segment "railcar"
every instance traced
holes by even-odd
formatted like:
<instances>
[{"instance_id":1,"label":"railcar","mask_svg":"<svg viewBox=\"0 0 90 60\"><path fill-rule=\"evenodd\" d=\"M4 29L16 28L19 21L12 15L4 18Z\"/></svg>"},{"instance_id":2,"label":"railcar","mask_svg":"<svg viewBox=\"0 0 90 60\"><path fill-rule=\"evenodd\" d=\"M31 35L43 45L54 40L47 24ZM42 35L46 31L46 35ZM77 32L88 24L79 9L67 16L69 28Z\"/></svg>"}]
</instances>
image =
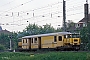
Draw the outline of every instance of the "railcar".
<instances>
[{"instance_id":1,"label":"railcar","mask_svg":"<svg viewBox=\"0 0 90 60\"><path fill-rule=\"evenodd\" d=\"M19 50L23 51L27 50L28 51L33 50L44 49L42 50L46 49L57 50L69 50L67 49L72 50L79 50L80 48L80 44L81 42L79 34L75 33L65 32L59 32L55 33L51 33L45 34L34 35L26 36L22 37L18 43Z\"/></svg>"}]
</instances>

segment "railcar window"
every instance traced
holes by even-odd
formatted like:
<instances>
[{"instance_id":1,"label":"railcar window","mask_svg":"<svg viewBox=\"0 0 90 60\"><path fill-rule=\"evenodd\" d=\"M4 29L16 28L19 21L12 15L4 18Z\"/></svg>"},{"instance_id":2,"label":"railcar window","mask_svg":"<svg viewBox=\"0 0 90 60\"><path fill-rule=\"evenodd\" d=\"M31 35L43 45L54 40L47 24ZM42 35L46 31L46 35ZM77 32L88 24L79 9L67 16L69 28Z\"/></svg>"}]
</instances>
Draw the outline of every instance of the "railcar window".
<instances>
[{"instance_id":1,"label":"railcar window","mask_svg":"<svg viewBox=\"0 0 90 60\"><path fill-rule=\"evenodd\" d=\"M64 35L64 38L66 38L66 35Z\"/></svg>"},{"instance_id":2,"label":"railcar window","mask_svg":"<svg viewBox=\"0 0 90 60\"><path fill-rule=\"evenodd\" d=\"M33 43L33 38L31 38L31 42Z\"/></svg>"},{"instance_id":3,"label":"railcar window","mask_svg":"<svg viewBox=\"0 0 90 60\"><path fill-rule=\"evenodd\" d=\"M58 37L59 41L62 41L62 36L60 36Z\"/></svg>"},{"instance_id":4,"label":"railcar window","mask_svg":"<svg viewBox=\"0 0 90 60\"><path fill-rule=\"evenodd\" d=\"M34 38L34 43L37 43L37 38Z\"/></svg>"},{"instance_id":5,"label":"railcar window","mask_svg":"<svg viewBox=\"0 0 90 60\"><path fill-rule=\"evenodd\" d=\"M26 44L27 42L28 38L27 40L26 38Z\"/></svg>"},{"instance_id":6,"label":"railcar window","mask_svg":"<svg viewBox=\"0 0 90 60\"><path fill-rule=\"evenodd\" d=\"M24 39L22 40L23 42L24 44Z\"/></svg>"},{"instance_id":7,"label":"railcar window","mask_svg":"<svg viewBox=\"0 0 90 60\"><path fill-rule=\"evenodd\" d=\"M58 37L54 36L54 42L57 42L57 38Z\"/></svg>"}]
</instances>

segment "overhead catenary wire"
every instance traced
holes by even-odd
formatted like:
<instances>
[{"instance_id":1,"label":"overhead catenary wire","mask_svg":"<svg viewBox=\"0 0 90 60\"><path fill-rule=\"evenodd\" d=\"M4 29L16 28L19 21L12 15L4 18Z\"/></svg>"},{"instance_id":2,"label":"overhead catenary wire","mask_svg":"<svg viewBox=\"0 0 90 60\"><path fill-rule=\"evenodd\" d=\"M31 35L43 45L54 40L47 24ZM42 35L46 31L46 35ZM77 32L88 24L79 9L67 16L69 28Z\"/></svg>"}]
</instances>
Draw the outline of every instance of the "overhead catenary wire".
<instances>
[{"instance_id":1,"label":"overhead catenary wire","mask_svg":"<svg viewBox=\"0 0 90 60\"><path fill-rule=\"evenodd\" d=\"M15 25L13 26L17 26L17 28L23 26L23 25L27 26L27 22L26 24L12 24L12 26ZM47 20L48 22L48 17L47 19L43 19L43 21L41 20L42 21L38 21L36 22L41 22L46 21ZM56 20L58 18L53 18ZM10 27L9 25L8 27ZM52 19L52 18L51 17L51 19ZM49 20L50 20L50 19L49 18Z\"/></svg>"},{"instance_id":2,"label":"overhead catenary wire","mask_svg":"<svg viewBox=\"0 0 90 60\"><path fill-rule=\"evenodd\" d=\"M25 13L32 11L36 11L39 10L39 11L43 9L45 10L49 9L47 8L55 5L56 5L60 3L63 3L61 2L57 2L55 3L46 5L46 6L41 7L33 9L26 11L20 11L18 12Z\"/></svg>"},{"instance_id":3,"label":"overhead catenary wire","mask_svg":"<svg viewBox=\"0 0 90 60\"><path fill-rule=\"evenodd\" d=\"M11 10L15 9L24 5L33 1L34 0L29 0L31 1L28 1L19 5L16 6L9 9L3 12L7 12ZM3 13L0 14L1 16Z\"/></svg>"},{"instance_id":4,"label":"overhead catenary wire","mask_svg":"<svg viewBox=\"0 0 90 60\"><path fill-rule=\"evenodd\" d=\"M42 22L48 20L48 19L43 19L43 20L37 21L35 22L36 23L36 22ZM81 14L82 12L80 12L75 14L71 14L66 16L71 16L71 15ZM18 24L10 24L10 25L19 25L20 27L21 25L25 25L25 24L21 24L21 25ZM60 16L60 17L63 17L63 16ZM25 20L28 20L28 19L25 19ZM17 21L14 21L14 22L17 22ZM6 24L6 25L9 25L9 24ZM4 26L5 24L3 24ZM29 18L29 19L31 19Z\"/></svg>"},{"instance_id":5,"label":"overhead catenary wire","mask_svg":"<svg viewBox=\"0 0 90 60\"><path fill-rule=\"evenodd\" d=\"M79 10L78 8L77 10ZM75 9L74 8L74 10L75 10ZM73 10L72 9L72 11L73 11ZM17 13L18 13L18 12L17 11Z\"/></svg>"},{"instance_id":6,"label":"overhead catenary wire","mask_svg":"<svg viewBox=\"0 0 90 60\"><path fill-rule=\"evenodd\" d=\"M47 7L45 8L38 9L36 8L36 10L32 9L31 10L27 10L27 11L24 10L24 11L19 11L19 13L22 13L23 14L22 17L24 17L24 14L23 13L27 14L26 13L33 12L33 10L34 10L34 13L37 11L41 16L37 15L37 18L36 15L34 17L32 16L32 18L31 19L28 19L28 17L25 18L22 18L20 19L21 21L28 21L28 20L33 20L33 18L34 18L34 20L36 22L38 21L38 17L40 19L39 22L40 22L40 20L43 22L45 21L45 19L42 20L42 18L41 17L44 16L45 14L40 14L41 12L38 12L39 11L46 9L47 10L48 8ZM71 12L72 11L80 10L80 8L79 7L80 5L77 5L77 7L75 6L76 8L70 7L70 8L68 8L67 13ZM73 14L67 14L67 17L69 17L69 16L74 16L78 14L82 14L83 12L82 13L73 13ZM54 14L51 11L50 13L46 14L48 16L52 15L52 18L56 16L53 16ZM22 25L25 25L21 22L21 27ZM7 22L7 23L11 23L13 25L12 22ZM16 19L19 20L18 18L14 18ZM71 0L68 0L68 1L71 1ZM49 6L50 8L52 7ZM14 23L16 23L15 21ZM62 11L62 10L59 10ZM47 11L44 11L47 12ZM49 18L50 19L51 17ZM48 21L48 18L47 18ZM25 19L27 19L25 20ZM48 6L48 5L47 6ZM73 6L74 6L74 5ZM77 9L78 8L78 9ZM9 11L8 12L9 12ZM56 12L57 13L57 12ZM28 14L29 15L29 14ZM27 16L27 15L26 16ZM45 16L46 17L46 16ZM29 17L30 18L30 17ZM41 19L40 18L41 18ZM36 20L36 21L35 20ZM19 26L20 26L20 25Z\"/></svg>"},{"instance_id":7,"label":"overhead catenary wire","mask_svg":"<svg viewBox=\"0 0 90 60\"><path fill-rule=\"evenodd\" d=\"M42 7L40 8L33 9L33 10L37 10L42 8L44 8L48 6ZM51 5L54 5L57 4L57 3ZM62 3L62 2L58 2L58 3ZM24 10L23 12L25 12ZM26 12L28 12L27 10ZM32 11L32 10L31 10ZM17 13L18 13L18 12Z\"/></svg>"},{"instance_id":8,"label":"overhead catenary wire","mask_svg":"<svg viewBox=\"0 0 90 60\"><path fill-rule=\"evenodd\" d=\"M56 4L51 4L53 5L57 4L55 3ZM11 16L10 15L10 17L11 17Z\"/></svg>"},{"instance_id":9,"label":"overhead catenary wire","mask_svg":"<svg viewBox=\"0 0 90 60\"><path fill-rule=\"evenodd\" d=\"M71 7L73 8L69 8L65 11L69 12L70 11L74 11L83 9L82 5L80 6L73 7L75 6Z\"/></svg>"},{"instance_id":10,"label":"overhead catenary wire","mask_svg":"<svg viewBox=\"0 0 90 60\"><path fill-rule=\"evenodd\" d=\"M33 11L37 10L49 7L53 5L56 5L63 2L56 2L58 3L49 4L46 6L41 7L34 9L33 9L26 11L18 11L21 12L25 12L31 11L35 10ZM26 2L16 6L11 8L12 9L8 9L7 11L1 11L4 12L9 12L9 10L10 10L20 7L21 5L25 5L25 4L30 2L34 0L32 0L27 2ZM12 12L10 12L10 13L11 13ZM17 13L17 12L16 11L16 13Z\"/></svg>"},{"instance_id":11,"label":"overhead catenary wire","mask_svg":"<svg viewBox=\"0 0 90 60\"><path fill-rule=\"evenodd\" d=\"M20 20L17 20L19 21L26 20L27 22L28 19L32 19L33 17L29 18ZM42 16L40 17L44 16L45 18L45 14L37 16L34 17L35 18ZM67 15L68 16L74 15L82 13L82 12L79 13ZM53 14L61 13L63 12L56 12L58 13L55 12L51 14ZM14 22L9 22L6 24L9 25L8 23L18 22L16 21L12 21ZM49 14L50 16L50 13L48 13ZM13 25L15 24L10 24ZM47 14L46 13L46 15L47 15Z\"/></svg>"},{"instance_id":12,"label":"overhead catenary wire","mask_svg":"<svg viewBox=\"0 0 90 60\"><path fill-rule=\"evenodd\" d=\"M63 3L61 2L56 2L58 3L49 4L46 6L41 7L34 9L26 11L22 11L14 12L13 13L19 13L17 12L22 13L27 13L34 10L34 11L38 10L42 9L40 10L44 9L44 11L46 7L47 8L51 6L56 5L60 3ZM11 13L13 12L9 12L9 10L12 10L14 8L15 10L15 7L14 7L6 11L2 11L2 14L4 12L5 14L5 12L10 14ZM23 4L19 4L21 5L16 6L17 8ZM3 16L1 13L0 16ZM47 10L47 9L46 8L46 10Z\"/></svg>"},{"instance_id":13,"label":"overhead catenary wire","mask_svg":"<svg viewBox=\"0 0 90 60\"><path fill-rule=\"evenodd\" d=\"M44 19L40 21L32 22L35 23L37 23L35 22L40 23L47 20L48 22L48 18L46 19ZM27 25L28 21L27 23L21 24L10 24L13 25L22 26L23 25ZM59 18L52 18L56 20L57 19ZM50 18L49 21L53 19L51 18ZM61 15L61 17L62 17L62 16ZM54 21L54 23L55 23L55 22Z\"/></svg>"},{"instance_id":14,"label":"overhead catenary wire","mask_svg":"<svg viewBox=\"0 0 90 60\"><path fill-rule=\"evenodd\" d=\"M77 15L78 14L82 14L84 12L78 12L80 13L76 13L67 15L68 16Z\"/></svg>"},{"instance_id":15,"label":"overhead catenary wire","mask_svg":"<svg viewBox=\"0 0 90 60\"><path fill-rule=\"evenodd\" d=\"M12 3L16 0L13 0L9 2L0 6L0 7L7 6L7 5Z\"/></svg>"},{"instance_id":16,"label":"overhead catenary wire","mask_svg":"<svg viewBox=\"0 0 90 60\"><path fill-rule=\"evenodd\" d=\"M54 5L56 5L60 3L63 3L61 2L57 2L55 3L46 5L46 6L41 7L33 9L26 11L20 11L22 12L26 13L24 12L29 12L35 10L33 11L39 10L50 7Z\"/></svg>"},{"instance_id":17,"label":"overhead catenary wire","mask_svg":"<svg viewBox=\"0 0 90 60\"><path fill-rule=\"evenodd\" d=\"M48 13L44 14L32 17L28 18L21 19L16 21L11 22L7 22L7 25L9 25L9 23L14 23L12 22L16 23L14 22L24 21L25 19L25 21L35 18L33 19L37 18L35 19L39 18L49 16L51 15L51 13ZM57 12L52 12L52 14L53 15L58 14L63 12L55 11ZM59 17L58 15L57 17ZM51 18L51 17L50 16L50 18Z\"/></svg>"},{"instance_id":18,"label":"overhead catenary wire","mask_svg":"<svg viewBox=\"0 0 90 60\"><path fill-rule=\"evenodd\" d=\"M26 18L15 21L13 22L18 22L22 20L22 21L26 20L26 21L30 19L41 17L45 17L45 15L49 15L50 17L50 13L47 13L40 15L28 18ZM55 14L61 13L63 12L55 11L57 12L52 12L53 16ZM12 22L6 22L9 23L14 23Z\"/></svg>"}]
</instances>

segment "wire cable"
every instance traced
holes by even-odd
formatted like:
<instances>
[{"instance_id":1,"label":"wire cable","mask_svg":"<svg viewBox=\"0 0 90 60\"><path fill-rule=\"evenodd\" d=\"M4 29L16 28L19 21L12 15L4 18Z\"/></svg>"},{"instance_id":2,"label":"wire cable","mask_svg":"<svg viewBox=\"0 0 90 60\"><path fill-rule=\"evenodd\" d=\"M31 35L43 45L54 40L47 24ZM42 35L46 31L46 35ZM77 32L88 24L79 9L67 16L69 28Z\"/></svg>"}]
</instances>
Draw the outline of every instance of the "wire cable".
<instances>
[{"instance_id":1,"label":"wire cable","mask_svg":"<svg viewBox=\"0 0 90 60\"><path fill-rule=\"evenodd\" d=\"M12 9L9 9L5 11L4 12L4 13L17 8L22 6L33 1L34 0L29 0L31 1L28 1L19 5L16 6L11 8ZM1 16L3 13L0 14Z\"/></svg>"},{"instance_id":2,"label":"wire cable","mask_svg":"<svg viewBox=\"0 0 90 60\"><path fill-rule=\"evenodd\" d=\"M1 7L6 6L6 5L10 4L16 0L13 0L9 2L0 6Z\"/></svg>"}]
</instances>

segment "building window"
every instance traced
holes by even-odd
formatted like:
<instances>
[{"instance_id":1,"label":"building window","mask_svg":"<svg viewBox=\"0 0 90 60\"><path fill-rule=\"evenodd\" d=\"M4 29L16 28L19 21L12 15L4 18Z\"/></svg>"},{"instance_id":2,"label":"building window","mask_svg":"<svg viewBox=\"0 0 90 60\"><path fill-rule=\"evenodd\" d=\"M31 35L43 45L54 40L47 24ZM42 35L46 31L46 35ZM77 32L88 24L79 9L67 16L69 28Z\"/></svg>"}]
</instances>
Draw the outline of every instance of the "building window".
<instances>
[{"instance_id":1,"label":"building window","mask_svg":"<svg viewBox=\"0 0 90 60\"><path fill-rule=\"evenodd\" d=\"M37 43L37 38L34 38L34 43Z\"/></svg>"},{"instance_id":2,"label":"building window","mask_svg":"<svg viewBox=\"0 0 90 60\"><path fill-rule=\"evenodd\" d=\"M58 37L59 41L62 41L62 36L60 36Z\"/></svg>"},{"instance_id":3,"label":"building window","mask_svg":"<svg viewBox=\"0 0 90 60\"><path fill-rule=\"evenodd\" d=\"M87 26L85 25L87 24L83 23L83 27Z\"/></svg>"},{"instance_id":4,"label":"building window","mask_svg":"<svg viewBox=\"0 0 90 60\"><path fill-rule=\"evenodd\" d=\"M80 27L80 24L78 24L78 27Z\"/></svg>"},{"instance_id":5,"label":"building window","mask_svg":"<svg viewBox=\"0 0 90 60\"><path fill-rule=\"evenodd\" d=\"M54 42L57 42L57 38L58 37L54 36Z\"/></svg>"}]
</instances>

